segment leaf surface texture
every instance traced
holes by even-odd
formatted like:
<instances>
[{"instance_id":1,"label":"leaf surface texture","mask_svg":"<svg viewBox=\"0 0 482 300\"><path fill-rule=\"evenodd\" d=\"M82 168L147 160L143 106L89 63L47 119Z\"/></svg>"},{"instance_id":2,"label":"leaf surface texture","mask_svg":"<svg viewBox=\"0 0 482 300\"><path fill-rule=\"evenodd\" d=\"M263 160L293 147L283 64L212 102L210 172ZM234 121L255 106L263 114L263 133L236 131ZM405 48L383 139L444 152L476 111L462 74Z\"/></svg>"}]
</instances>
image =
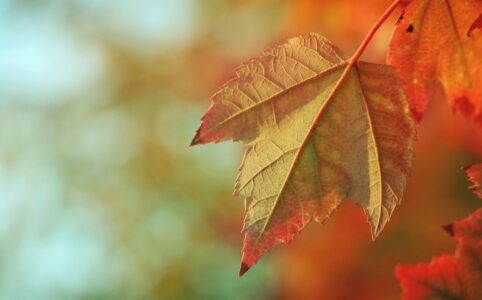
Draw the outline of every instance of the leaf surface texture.
<instances>
[{"instance_id":1,"label":"leaf surface texture","mask_svg":"<svg viewBox=\"0 0 482 300\"><path fill-rule=\"evenodd\" d=\"M482 31L473 29L478 27L476 21L482 12L482 0L413 0L405 7L403 16L397 26L390 45L388 56L388 63L394 66L404 83L405 88L409 98L412 111L420 119L427 107L434 86L437 80L444 86L450 104L454 110L458 110L470 117L482 123Z\"/></svg>"},{"instance_id":2,"label":"leaf surface texture","mask_svg":"<svg viewBox=\"0 0 482 300\"><path fill-rule=\"evenodd\" d=\"M191 144L214 142L230 139L242 141L247 147L235 186L235 193L246 198L246 210L243 231L245 235L240 275L246 272L262 254L272 249L277 244L290 242L312 219L323 223L345 198L349 198L366 212L372 231L372 236L376 237L386 224L403 194L412 162L415 130L400 82L391 67L361 62L353 64L323 36L312 34L291 39L282 45L267 51L260 57L244 64L237 71L237 77L227 83L212 98L213 102Z\"/></svg>"}]
</instances>

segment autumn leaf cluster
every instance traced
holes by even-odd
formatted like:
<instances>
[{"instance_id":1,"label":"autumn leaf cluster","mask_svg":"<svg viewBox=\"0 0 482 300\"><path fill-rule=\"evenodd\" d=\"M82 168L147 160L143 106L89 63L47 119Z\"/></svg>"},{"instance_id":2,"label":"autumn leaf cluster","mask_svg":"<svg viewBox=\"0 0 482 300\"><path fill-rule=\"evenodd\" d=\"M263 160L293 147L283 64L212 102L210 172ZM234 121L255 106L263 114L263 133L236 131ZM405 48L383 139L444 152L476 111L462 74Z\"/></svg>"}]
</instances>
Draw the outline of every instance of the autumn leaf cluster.
<instances>
[{"instance_id":1,"label":"autumn leaf cluster","mask_svg":"<svg viewBox=\"0 0 482 300\"><path fill-rule=\"evenodd\" d=\"M449 254L433 257L430 263L421 263L414 265L398 265L396 269L396 274L399 279L403 290L402 299L411 300L419 300L439 298L446 299L466 299L473 300L482 298L482 270L481 266L482 256L482 207L465 219L443 227L453 237L457 240L457 248L454 254ZM471 187L476 195L482 198L480 191L480 185L482 182L482 164L475 164L465 169L469 178L474 183Z\"/></svg>"},{"instance_id":2,"label":"autumn leaf cluster","mask_svg":"<svg viewBox=\"0 0 482 300\"><path fill-rule=\"evenodd\" d=\"M346 55L323 36L313 33L294 38L241 65L236 72L236 77L222 86L212 98L212 105L202 119L202 123L193 140L192 145L229 140L240 141L247 146L235 187L235 194L243 196L247 200L243 231L245 235L240 275L244 274L262 255L280 243L289 243L312 219L323 224L342 202L349 199L365 211L374 239L387 223L403 196L413 160L417 121L421 121L438 83L444 87L450 107L482 125L482 39L481 22L482 0L425 0L399 1L393 3L374 25L356 52L351 56ZM399 6L403 11L394 31L387 57L387 65L367 63L359 60L373 36L386 19Z\"/></svg>"}]
</instances>

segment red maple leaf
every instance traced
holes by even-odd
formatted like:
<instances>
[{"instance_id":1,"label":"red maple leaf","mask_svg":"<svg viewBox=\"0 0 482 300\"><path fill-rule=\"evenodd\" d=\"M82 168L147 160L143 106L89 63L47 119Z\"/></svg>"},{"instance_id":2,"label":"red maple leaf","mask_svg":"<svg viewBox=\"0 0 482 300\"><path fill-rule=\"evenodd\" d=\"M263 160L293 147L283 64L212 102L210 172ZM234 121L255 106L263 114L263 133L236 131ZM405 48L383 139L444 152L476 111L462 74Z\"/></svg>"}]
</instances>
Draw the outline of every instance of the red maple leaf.
<instances>
[{"instance_id":1,"label":"red maple leaf","mask_svg":"<svg viewBox=\"0 0 482 300\"><path fill-rule=\"evenodd\" d=\"M396 268L396 274L400 282L403 291L402 292L401 298L405 300L448 299L466 299L471 300L482 299L482 208L473 213L465 219L444 227L448 232L457 239L458 245L455 254L449 254L432 258L431 263L421 263L413 265L398 265Z\"/></svg>"}]
</instances>

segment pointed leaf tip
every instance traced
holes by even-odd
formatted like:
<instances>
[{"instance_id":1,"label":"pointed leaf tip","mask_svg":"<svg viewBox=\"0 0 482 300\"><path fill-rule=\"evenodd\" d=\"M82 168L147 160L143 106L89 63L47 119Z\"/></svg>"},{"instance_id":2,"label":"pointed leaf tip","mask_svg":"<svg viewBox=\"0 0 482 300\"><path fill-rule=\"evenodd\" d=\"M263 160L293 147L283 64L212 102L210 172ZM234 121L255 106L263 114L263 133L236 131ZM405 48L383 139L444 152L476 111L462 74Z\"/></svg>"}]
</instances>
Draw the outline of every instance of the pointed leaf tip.
<instances>
[{"instance_id":1,"label":"pointed leaf tip","mask_svg":"<svg viewBox=\"0 0 482 300\"><path fill-rule=\"evenodd\" d=\"M247 264L243 263L242 262L239 273L239 277L243 276L250 268Z\"/></svg>"},{"instance_id":2,"label":"pointed leaf tip","mask_svg":"<svg viewBox=\"0 0 482 300\"><path fill-rule=\"evenodd\" d=\"M473 23L469 29L467 33L467 36L470 37L473 30L478 29L482 29L482 14L479 15L479 16Z\"/></svg>"},{"instance_id":3,"label":"pointed leaf tip","mask_svg":"<svg viewBox=\"0 0 482 300\"><path fill-rule=\"evenodd\" d=\"M449 235L453 237L454 235L454 233L453 224L448 224L441 227L449 234Z\"/></svg>"},{"instance_id":4,"label":"pointed leaf tip","mask_svg":"<svg viewBox=\"0 0 482 300\"><path fill-rule=\"evenodd\" d=\"M374 241L377 239L379 233L376 233L372 231L371 236L371 240Z\"/></svg>"},{"instance_id":5,"label":"pointed leaf tip","mask_svg":"<svg viewBox=\"0 0 482 300\"><path fill-rule=\"evenodd\" d=\"M192 140L189 146L194 146L200 144L201 141L200 136L199 130L198 130Z\"/></svg>"}]
</instances>

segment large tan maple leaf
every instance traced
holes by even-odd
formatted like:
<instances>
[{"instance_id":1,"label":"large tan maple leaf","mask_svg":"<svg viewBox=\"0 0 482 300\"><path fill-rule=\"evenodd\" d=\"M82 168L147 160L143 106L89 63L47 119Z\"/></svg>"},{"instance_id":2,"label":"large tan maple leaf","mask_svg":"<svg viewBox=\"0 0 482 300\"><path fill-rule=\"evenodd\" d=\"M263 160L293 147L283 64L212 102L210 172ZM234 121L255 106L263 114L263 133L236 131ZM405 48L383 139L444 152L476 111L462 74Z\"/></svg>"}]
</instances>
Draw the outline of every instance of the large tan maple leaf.
<instances>
[{"instance_id":1,"label":"large tan maple leaf","mask_svg":"<svg viewBox=\"0 0 482 300\"><path fill-rule=\"evenodd\" d=\"M236 71L237 77L224 85L212 98L213 102L191 144L215 142L231 139L243 142L247 147L236 183L235 193L246 197L246 211L243 231L245 236L240 274L246 272L262 255L279 243L288 243L311 219L323 223L345 198L349 198L365 210L375 238L386 224L403 194L412 162L415 129L401 85L392 67L349 60L325 38L316 33L291 39L287 43L267 51L260 57L244 64Z\"/></svg>"}]
</instances>

